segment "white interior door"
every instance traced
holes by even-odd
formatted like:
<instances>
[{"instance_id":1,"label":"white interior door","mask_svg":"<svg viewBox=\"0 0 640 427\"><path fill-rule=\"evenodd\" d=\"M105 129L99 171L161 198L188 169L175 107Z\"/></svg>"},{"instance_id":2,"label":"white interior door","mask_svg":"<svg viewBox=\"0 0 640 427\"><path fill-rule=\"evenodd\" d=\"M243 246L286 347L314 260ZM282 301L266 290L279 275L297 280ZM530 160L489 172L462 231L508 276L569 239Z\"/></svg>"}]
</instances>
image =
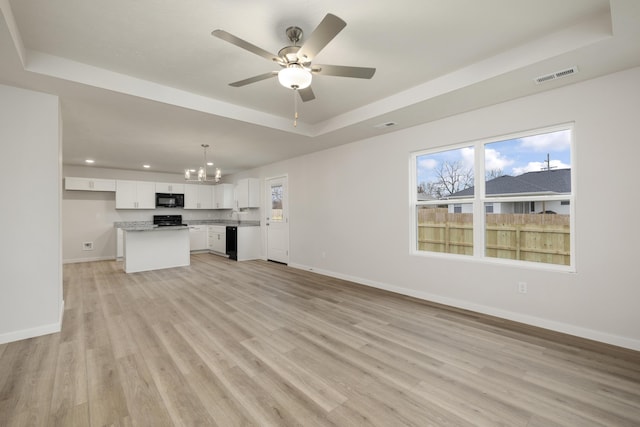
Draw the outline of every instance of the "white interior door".
<instances>
[{"instance_id":1,"label":"white interior door","mask_svg":"<svg viewBox=\"0 0 640 427\"><path fill-rule=\"evenodd\" d=\"M274 261L285 263L289 263L289 226L288 203L288 192L287 177L279 177L275 178L267 179L265 187L267 192L265 199L267 203L266 215L267 237L267 259Z\"/></svg>"}]
</instances>

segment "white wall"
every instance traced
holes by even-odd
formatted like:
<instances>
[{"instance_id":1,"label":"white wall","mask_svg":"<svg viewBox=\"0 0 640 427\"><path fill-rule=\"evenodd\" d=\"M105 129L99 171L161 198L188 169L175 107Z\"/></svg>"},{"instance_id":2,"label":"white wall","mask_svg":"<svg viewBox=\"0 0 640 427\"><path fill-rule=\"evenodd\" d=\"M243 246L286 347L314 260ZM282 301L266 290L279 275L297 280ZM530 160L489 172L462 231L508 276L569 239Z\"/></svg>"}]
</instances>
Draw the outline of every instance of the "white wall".
<instances>
[{"instance_id":1,"label":"white wall","mask_svg":"<svg viewBox=\"0 0 640 427\"><path fill-rule=\"evenodd\" d=\"M635 264L640 240L635 199L640 143L637 121L640 116L640 68L627 71L520 99L264 167L250 173L264 177L288 173L290 193L290 264L398 292L640 350L640 274ZM574 166L578 180L573 185L576 197L576 273L571 273L478 261L445 259L439 257L410 255L409 157L412 151L455 144L553 125L575 121ZM518 281L528 282L528 294L517 293ZM613 209L614 201L623 202L627 209Z\"/></svg>"},{"instance_id":2,"label":"white wall","mask_svg":"<svg viewBox=\"0 0 640 427\"><path fill-rule=\"evenodd\" d=\"M56 96L0 85L0 151L3 161L0 170L0 179L2 183L2 197L6 204L1 211L3 228L0 261L0 343L56 332L60 330L63 307L60 223L60 137L59 104Z\"/></svg>"}]
</instances>

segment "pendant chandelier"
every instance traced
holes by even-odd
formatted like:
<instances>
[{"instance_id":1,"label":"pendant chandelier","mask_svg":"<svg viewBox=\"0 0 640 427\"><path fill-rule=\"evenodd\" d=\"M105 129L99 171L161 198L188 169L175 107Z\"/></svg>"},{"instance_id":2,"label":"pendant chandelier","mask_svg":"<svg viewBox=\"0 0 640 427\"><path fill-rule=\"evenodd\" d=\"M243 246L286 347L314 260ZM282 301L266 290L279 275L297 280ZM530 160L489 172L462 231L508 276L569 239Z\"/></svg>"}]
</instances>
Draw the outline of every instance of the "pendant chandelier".
<instances>
[{"instance_id":1,"label":"pendant chandelier","mask_svg":"<svg viewBox=\"0 0 640 427\"><path fill-rule=\"evenodd\" d=\"M220 168L216 168L213 178L208 178L207 171L208 166L213 166L213 162L207 162L207 149L209 148L209 144L200 144L203 148L204 154L203 152L204 161L203 165L197 171L194 169L185 169L184 174L185 180L189 182L219 182L222 176Z\"/></svg>"}]
</instances>

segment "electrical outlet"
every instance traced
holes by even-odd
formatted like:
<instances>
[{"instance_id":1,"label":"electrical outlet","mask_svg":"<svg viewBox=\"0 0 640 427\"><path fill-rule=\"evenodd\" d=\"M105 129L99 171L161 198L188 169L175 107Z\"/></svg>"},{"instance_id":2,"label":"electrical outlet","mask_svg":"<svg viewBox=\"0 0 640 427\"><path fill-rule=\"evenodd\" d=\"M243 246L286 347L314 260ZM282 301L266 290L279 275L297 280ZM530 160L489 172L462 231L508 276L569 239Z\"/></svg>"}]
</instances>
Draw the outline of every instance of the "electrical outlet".
<instances>
[{"instance_id":1,"label":"electrical outlet","mask_svg":"<svg viewBox=\"0 0 640 427\"><path fill-rule=\"evenodd\" d=\"M82 246L83 251L89 251L93 250L93 242L84 242L83 241Z\"/></svg>"},{"instance_id":2,"label":"electrical outlet","mask_svg":"<svg viewBox=\"0 0 640 427\"><path fill-rule=\"evenodd\" d=\"M518 282L518 291L519 293L526 294L527 292L527 283L525 282Z\"/></svg>"}]
</instances>

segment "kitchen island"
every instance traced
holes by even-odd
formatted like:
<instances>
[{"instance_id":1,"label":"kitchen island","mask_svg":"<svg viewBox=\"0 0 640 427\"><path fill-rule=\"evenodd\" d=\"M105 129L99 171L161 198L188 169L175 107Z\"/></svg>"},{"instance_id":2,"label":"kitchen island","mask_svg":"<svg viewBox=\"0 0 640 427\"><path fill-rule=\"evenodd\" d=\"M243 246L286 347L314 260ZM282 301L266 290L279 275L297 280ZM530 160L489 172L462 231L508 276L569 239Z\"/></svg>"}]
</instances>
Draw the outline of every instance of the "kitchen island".
<instances>
[{"instance_id":1,"label":"kitchen island","mask_svg":"<svg viewBox=\"0 0 640 427\"><path fill-rule=\"evenodd\" d=\"M190 242L188 226L179 226L158 227L148 226L136 226L123 228L124 269L126 273L131 273L190 265Z\"/></svg>"}]
</instances>

